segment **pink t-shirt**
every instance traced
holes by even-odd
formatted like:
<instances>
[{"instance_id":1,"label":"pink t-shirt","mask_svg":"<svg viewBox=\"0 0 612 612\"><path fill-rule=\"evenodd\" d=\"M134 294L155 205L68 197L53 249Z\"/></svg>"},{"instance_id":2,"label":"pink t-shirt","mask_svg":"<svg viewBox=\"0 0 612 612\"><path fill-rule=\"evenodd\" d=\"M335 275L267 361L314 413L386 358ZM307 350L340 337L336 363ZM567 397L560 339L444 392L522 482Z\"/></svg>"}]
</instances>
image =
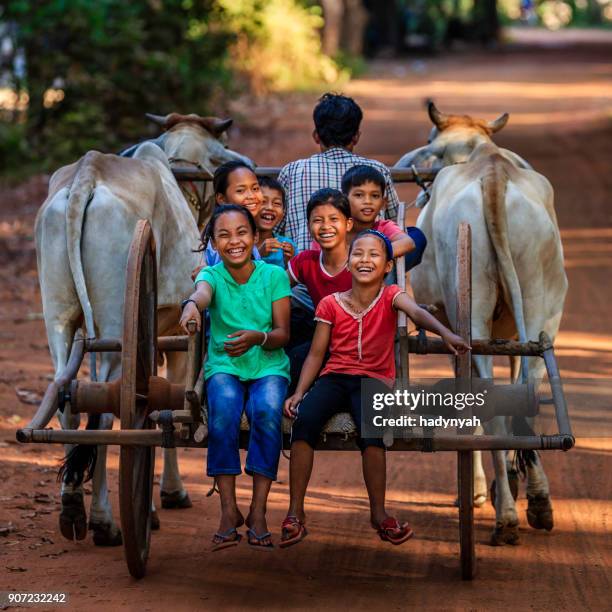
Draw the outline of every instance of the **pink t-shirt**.
<instances>
[{"instance_id":1,"label":"pink t-shirt","mask_svg":"<svg viewBox=\"0 0 612 612\"><path fill-rule=\"evenodd\" d=\"M369 307L357 315L351 312L338 293L323 298L316 309L315 320L331 325L331 336L329 349L330 357L320 375L331 373L341 373L365 376L391 382L395 379L394 341L397 327L397 315L393 305L396 298L402 291L398 285L382 286L379 293Z\"/></svg>"},{"instance_id":2,"label":"pink t-shirt","mask_svg":"<svg viewBox=\"0 0 612 612\"><path fill-rule=\"evenodd\" d=\"M377 220L371 229L377 230L382 233L386 236L391 240L399 234L402 233L402 229L394 222L390 220L386 220ZM320 245L316 241L312 241L310 245L310 250L320 251L321 249Z\"/></svg>"},{"instance_id":3,"label":"pink t-shirt","mask_svg":"<svg viewBox=\"0 0 612 612\"><path fill-rule=\"evenodd\" d=\"M289 261L287 268L290 274L295 281L305 285L312 300L315 308L323 298L335 292L349 290L352 285L352 275L345 266L337 275L330 275L324 267L322 259L323 255L321 251L306 250L301 252Z\"/></svg>"}]
</instances>

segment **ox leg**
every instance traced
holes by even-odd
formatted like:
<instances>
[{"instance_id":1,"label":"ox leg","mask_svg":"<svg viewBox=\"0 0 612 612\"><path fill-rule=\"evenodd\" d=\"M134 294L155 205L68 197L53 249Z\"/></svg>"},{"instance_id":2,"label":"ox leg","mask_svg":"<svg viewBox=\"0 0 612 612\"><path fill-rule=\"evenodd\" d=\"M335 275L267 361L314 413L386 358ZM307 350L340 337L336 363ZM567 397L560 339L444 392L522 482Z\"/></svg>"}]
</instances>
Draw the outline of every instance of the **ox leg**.
<instances>
[{"instance_id":1,"label":"ox leg","mask_svg":"<svg viewBox=\"0 0 612 612\"><path fill-rule=\"evenodd\" d=\"M492 451L495 474L496 491L495 500L496 525L491 538L491 545L519 544L519 522L514 499L512 493L508 476L505 451ZM504 418L498 417L493 420L490 433L500 435L505 434Z\"/></svg>"},{"instance_id":2,"label":"ox leg","mask_svg":"<svg viewBox=\"0 0 612 612\"><path fill-rule=\"evenodd\" d=\"M112 511L107 483L107 472L106 467L107 445L98 445L97 450L97 457L92 482L92 499L91 503L89 527L92 531L94 544L98 546L118 546L122 544L121 532L113 520ZM105 381L115 377L119 370L119 361L117 355L102 354L99 379ZM99 430L112 430L114 417L112 413L106 413L100 416Z\"/></svg>"},{"instance_id":3,"label":"ox leg","mask_svg":"<svg viewBox=\"0 0 612 612\"><path fill-rule=\"evenodd\" d=\"M528 522L530 526L536 529L545 529L549 532L554 526L552 505L550 499L549 483L541 463L541 458L537 452L533 451L529 456L527 460L527 497L528 501L527 516Z\"/></svg>"},{"instance_id":4,"label":"ox leg","mask_svg":"<svg viewBox=\"0 0 612 612\"><path fill-rule=\"evenodd\" d=\"M85 538L87 534L87 517L84 503L83 490L82 484L66 483L65 478L62 478L61 489L61 506L59 518L59 525L60 531L65 538L69 540L81 540ZM80 419L79 415L72 415L69 406L66 406L63 413L59 411L58 416L62 429L78 429L80 423ZM75 445L64 445L65 456L69 456L68 455Z\"/></svg>"},{"instance_id":5,"label":"ox leg","mask_svg":"<svg viewBox=\"0 0 612 612\"><path fill-rule=\"evenodd\" d=\"M68 189L64 188L44 204L36 224L36 240L38 271L46 330L49 346L55 369L56 378L66 365L73 339L82 311L74 286L67 251L66 220L66 206L68 195ZM59 518L59 525L62 535L68 539L85 539L87 532L87 520L83 497L83 486L74 484L71 474L62 475L61 495L61 508ZM79 415L72 415L68 405L58 416L62 429L77 429L80 421ZM75 445L65 445L66 458Z\"/></svg>"},{"instance_id":6,"label":"ox leg","mask_svg":"<svg viewBox=\"0 0 612 612\"><path fill-rule=\"evenodd\" d=\"M190 508L192 503L188 494L183 485L179 470L177 453L176 449L163 448L163 470L160 485L160 495L162 508L167 509L177 509ZM173 382L184 382L186 369L186 356L182 353L166 353L168 379Z\"/></svg>"},{"instance_id":7,"label":"ox leg","mask_svg":"<svg viewBox=\"0 0 612 612\"><path fill-rule=\"evenodd\" d=\"M114 522L107 483L106 470L107 445L99 445L97 449L97 458L93 476L92 497L89 526L93 533L94 544L98 546L118 546L122 544L122 538L121 531ZM113 415L108 413L102 415L100 421L100 430L106 430L112 429L113 421Z\"/></svg>"},{"instance_id":8,"label":"ox leg","mask_svg":"<svg viewBox=\"0 0 612 612\"><path fill-rule=\"evenodd\" d=\"M482 451L473 451L473 463L474 485L473 503L475 507L480 507L485 503L487 496L486 476L484 470L482 460ZM482 435L483 431L482 426L475 429L475 435Z\"/></svg>"},{"instance_id":9,"label":"ox leg","mask_svg":"<svg viewBox=\"0 0 612 612\"><path fill-rule=\"evenodd\" d=\"M527 471L527 498L528 502L527 519L530 526L536 529L552 530L554 525L553 512L550 496L549 482L543 468L540 455L535 451L528 451L523 454ZM561 313L544 322L536 320L530 320L527 331L530 338L537 338L541 327L550 337L554 339L559 328ZM538 385L544 376L545 366L542 359L531 357L528 361L529 377ZM528 424L532 426L533 418L527 418Z\"/></svg>"},{"instance_id":10,"label":"ox leg","mask_svg":"<svg viewBox=\"0 0 612 612\"><path fill-rule=\"evenodd\" d=\"M66 482L66 478L62 476L60 493L61 505L59 520L59 527L62 534L67 540L83 540L87 534L87 519L84 501L82 484L77 485L73 482ZM50 350L55 367L57 376L67 362L68 355L77 326L78 308L74 307L61 313L69 320L62 321L59 313L50 313L48 307L45 319ZM58 417L62 429L78 429L80 422L80 415L71 413L70 406L66 405L63 412L58 412ZM64 445L65 457L69 455L74 445Z\"/></svg>"},{"instance_id":11,"label":"ox leg","mask_svg":"<svg viewBox=\"0 0 612 612\"><path fill-rule=\"evenodd\" d=\"M162 508L167 509L177 509L190 508L192 503L188 494L183 485L179 470L177 453L176 449L163 448L163 469L160 486L161 491L160 495Z\"/></svg>"}]
</instances>

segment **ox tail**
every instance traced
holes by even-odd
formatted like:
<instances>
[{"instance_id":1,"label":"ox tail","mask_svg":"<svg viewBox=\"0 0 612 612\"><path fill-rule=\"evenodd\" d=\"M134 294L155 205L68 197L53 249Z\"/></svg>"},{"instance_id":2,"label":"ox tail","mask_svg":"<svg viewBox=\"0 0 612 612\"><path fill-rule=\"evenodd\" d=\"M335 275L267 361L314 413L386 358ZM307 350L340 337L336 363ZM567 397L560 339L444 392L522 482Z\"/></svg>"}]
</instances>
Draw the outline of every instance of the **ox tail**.
<instances>
[{"instance_id":1,"label":"ox tail","mask_svg":"<svg viewBox=\"0 0 612 612\"><path fill-rule=\"evenodd\" d=\"M513 314L520 342L526 342L527 338L523 304L522 292L517 272L513 261L509 242L505 200L508 178L506 167L508 163L499 153L493 153L489 157L485 172L481 180L484 214L489 236L497 258L499 275L504 299L511 309ZM521 374L523 382L526 382L528 373L526 357L521 357Z\"/></svg>"},{"instance_id":2,"label":"ox tail","mask_svg":"<svg viewBox=\"0 0 612 612\"><path fill-rule=\"evenodd\" d=\"M88 152L80 162L71 186L66 209L66 226L68 258L72 276L83 313L88 338L95 338L95 332L93 311L89 297L83 268L81 246L84 220L86 209L94 194L97 176L95 160L102 154L95 152ZM97 457L97 447L93 445L77 445L66 455L58 475L67 484L78 486L92 477ZM100 414L88 416L87 429L98 429L100 424ZM95 354L90 352L91 374L92 380L97 380Z\"/></svg>"}]
</instances>

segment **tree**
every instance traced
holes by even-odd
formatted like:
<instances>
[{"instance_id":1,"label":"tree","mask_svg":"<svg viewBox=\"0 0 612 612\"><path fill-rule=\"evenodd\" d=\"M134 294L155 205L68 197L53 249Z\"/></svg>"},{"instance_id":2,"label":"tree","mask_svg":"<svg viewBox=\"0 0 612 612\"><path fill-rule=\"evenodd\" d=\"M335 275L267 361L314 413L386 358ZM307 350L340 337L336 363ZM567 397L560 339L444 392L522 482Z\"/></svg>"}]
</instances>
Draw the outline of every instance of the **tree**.
<instances>
[{"instance_id":1,"label":"tree","mask_svg":"<svg viewBox=\"0 0 612 612\"><path fill-rule=\"evenodd\" d=\"M12 74L12 86L28 94L29 102L22 118L32 157L43 158L44 166L51 167L74 158L93 148L116 150L126 143L142 138L144 112L168 113L172 111L206 113L219 83L229 82L229 73L225 66L229 35L221 29L210 28L216 17L212 1L152 0L145 2L126 2L118 0L11 0L5 4L2 19L13 26L15 48L21 51L25 59L25 74L18 78L14 66L5 66Z\"/></svg>"}]
</instances>

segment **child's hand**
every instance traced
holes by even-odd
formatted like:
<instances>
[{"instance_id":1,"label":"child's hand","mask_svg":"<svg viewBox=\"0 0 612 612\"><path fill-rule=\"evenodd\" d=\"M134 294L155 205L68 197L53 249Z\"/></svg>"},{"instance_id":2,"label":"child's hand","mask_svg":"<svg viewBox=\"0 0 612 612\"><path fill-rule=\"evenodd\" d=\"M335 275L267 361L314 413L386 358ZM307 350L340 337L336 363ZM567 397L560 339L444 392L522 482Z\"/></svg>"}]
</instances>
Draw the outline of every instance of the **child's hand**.
<instances>
[{"instance_id":1,"label":"child's hand","mask_svg":"<svg viewBox=\"0 0 612 612\"><path fill-rule=\"evenodd\" d=\"M280 244L282 249L285 261L286 262L292 258L294 256L295 252L294 246L289 242L284 242Z\"/></svg>"},{"instance_id":2,"label":"child's hand","mask_svg":"<svg viewBox=\"0 0 612 612\"><path fill-rule=\"evenodd\" d=\"M258 251L262 257L266 257L272 253L282 249L282 243L274 238L269 238L264 240L260 247L258 247Z\"/></svg>"},{"instance_id":3,"label":"child's hand","mask_svg":"<svg viewBox=\"0 0 612 612\"><path fill-rule=\"evenodd\" d=\"M191 273L191 277L192 281L195 281L196 278L199 273L205 266L204 264L197 266Z\"/></svg>"},{"instance_id":4,"label":"child's hand","mask_svg":"<svg viewBox=\"0 0 612 612\"><path fill-rule=\"evenodd\" d=\"M200 332L201 326L201 316L199 311L196 305L192 302L188 302L182 312L180 320L180 325L183 330L189 335L195 333L188 324L191 321L195 321L196 325L196 330Z\"/></svg>"},{"instance_id":5,"label":"child's hand","mask_svg":"<svg viewBox=\"0 0 612 612\"><path fill-rule=\"evenodd\" d=\"M462 338L449 330L440 335L447 347L456 355L460 354L464 354L466 351L471 350L471 346Z\"/></svg>"},{"instance_id":6,"label":"child's hand","mask_svg":"<svg viewBox=\"0 0 612 612\"><path fill-rule=\"evenodd\" d=\"M237 357L243 354L253 346L259 344L263 341L264 337L263 333L255 330L239 330L231 334L228 334L228 338L232 339L225 342L223 347L229 356Z\"/></svg>"},{"instance_id":7,"label":"child's hand","mask_svg":"<svg viewBox=\"0 0 612 612\"><path fill-rule=\"evenodd\" d=\"M297 407L303 398L303 395L300 393L295 393L286 399L284 405L283 411L284 415L288 418L293 419L297 416Z\"/></svg>"}]
</instances>

